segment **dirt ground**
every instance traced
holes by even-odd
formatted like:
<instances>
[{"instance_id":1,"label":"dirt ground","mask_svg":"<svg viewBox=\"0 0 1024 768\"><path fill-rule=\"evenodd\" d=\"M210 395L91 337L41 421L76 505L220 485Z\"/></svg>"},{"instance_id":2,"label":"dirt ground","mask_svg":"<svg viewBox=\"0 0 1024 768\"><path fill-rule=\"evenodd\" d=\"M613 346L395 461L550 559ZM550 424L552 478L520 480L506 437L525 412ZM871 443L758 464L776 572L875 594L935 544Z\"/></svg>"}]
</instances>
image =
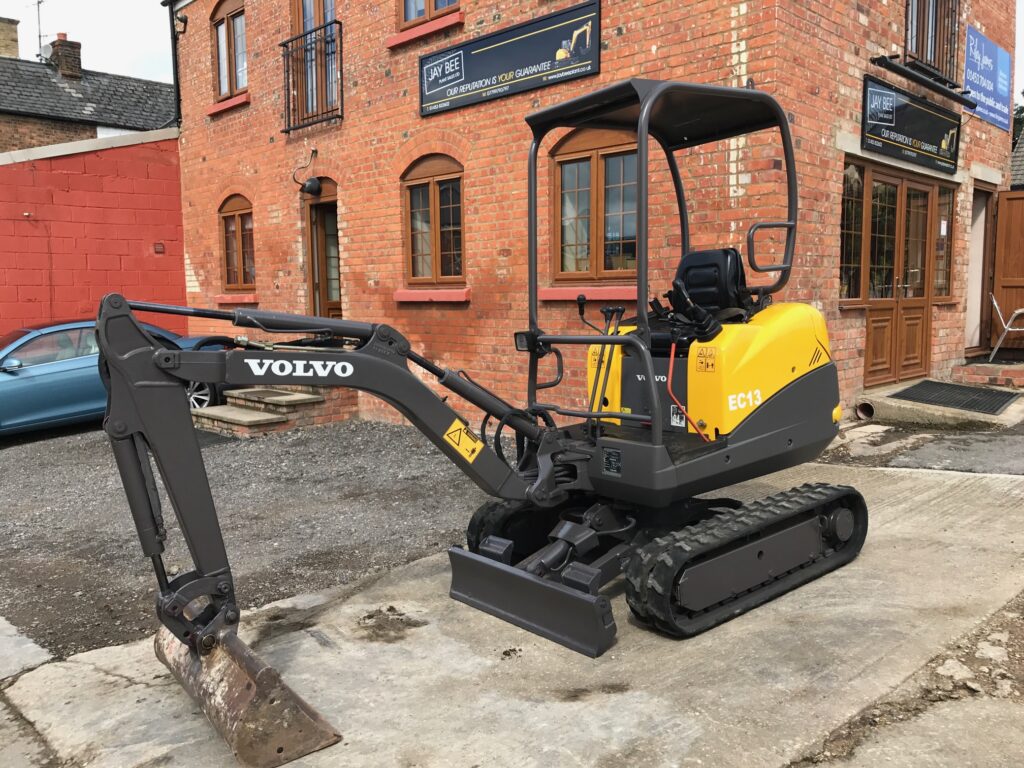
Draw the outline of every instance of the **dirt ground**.
<instances>
[{"instance_id":1,"label":"dirt ground","mask_svg":"<svg viewBox=\"0 0 1024 768\"><path fill-rule=\"evenodd\" d=\"M1024 705L1024 593L1020 594L976 629L939 654L889 696L875 702L828 736L819 750L803 759L790 764L791 768L806 768L819 764L840 763L850 757L865 740L890 726L920 717L936 704L965 699L990 697L1010 699L1019 705ZM1020 715L1024 719L1024 706Z\"/></svg>"},{"instance_id":2,"label":"dirt ground","mask_svg":"<svg viewBox=\"0 0 1024 768\"><path fill-rule=\"evenodd\" d=\"M209 436L203 437L203 452L236 582L236 592L243 608L347 583L464 542L464 530L471 513L486 497L412 427L355 421L243 441ZM141 638L157 629L153 607L155 580L148 560L142 555L105 433L91 427L0 439L0 582L0 614L57 657ZM172 573L192 567L165 497L164 514L171 536L165 561Z\"/></svg>"}]
</instances>

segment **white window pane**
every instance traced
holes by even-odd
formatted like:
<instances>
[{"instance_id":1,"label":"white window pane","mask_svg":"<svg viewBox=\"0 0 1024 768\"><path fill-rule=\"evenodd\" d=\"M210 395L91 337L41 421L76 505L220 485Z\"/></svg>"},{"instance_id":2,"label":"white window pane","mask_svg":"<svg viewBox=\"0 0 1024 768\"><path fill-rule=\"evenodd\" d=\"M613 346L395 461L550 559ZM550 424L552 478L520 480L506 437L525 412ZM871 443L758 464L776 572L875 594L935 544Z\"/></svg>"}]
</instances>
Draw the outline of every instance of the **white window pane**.
<instances>
[{"instance_id":1,"label":"white window pane","mask_svg":"<svg viewBox=\"0 0 1024 768\"><path fill-rule=\"evenodd\" d=\"M221 96L229 94L228 61L227 32L225 23L221 22L216 27L218 63L218 72L219 92Z\"/></svg>"},{"instance_id":2,"label":"white window pane","mask_svg":"<svg viewBox=\"0 0 1024 768\"><path fill-rule=\"evenodd\" d=\"M404 0L405 16L405 21L411 21L423 17L425 14L425 0Z\"/></svg>"},{"instance_id":3,"label":"white window pane","mask_svg":"<svg viewBox=\"0 0 1024 768\"><path fill-rule=\"evenodd\" d=\"M245 19L244 14L240 14L232 18L232 22L234 37L235 79L236 89L242 89L247 87L247 65Z\"/></svg>"}]
</instances>

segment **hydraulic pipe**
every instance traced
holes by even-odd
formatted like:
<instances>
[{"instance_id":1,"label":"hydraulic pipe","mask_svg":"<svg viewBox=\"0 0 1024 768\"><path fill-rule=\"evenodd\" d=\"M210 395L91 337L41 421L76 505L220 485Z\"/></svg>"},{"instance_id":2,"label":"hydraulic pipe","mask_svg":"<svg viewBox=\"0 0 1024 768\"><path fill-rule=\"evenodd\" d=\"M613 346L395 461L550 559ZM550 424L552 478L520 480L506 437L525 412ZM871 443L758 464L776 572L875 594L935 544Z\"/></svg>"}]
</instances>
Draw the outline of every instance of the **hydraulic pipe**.
<instances>
[{"instance_id":1,"label":"hydraulic pipe","mask_svg":"<svg viewBox=\"0 0 1024 768\"><path fill-rule=\"evenodd\" d=\"M439 379L439 383L490 415L503 421L515 431L531 440L538 441L544 430L521 412L521 411L492 393L448 368Z\"/></svg>"}]
</instances>

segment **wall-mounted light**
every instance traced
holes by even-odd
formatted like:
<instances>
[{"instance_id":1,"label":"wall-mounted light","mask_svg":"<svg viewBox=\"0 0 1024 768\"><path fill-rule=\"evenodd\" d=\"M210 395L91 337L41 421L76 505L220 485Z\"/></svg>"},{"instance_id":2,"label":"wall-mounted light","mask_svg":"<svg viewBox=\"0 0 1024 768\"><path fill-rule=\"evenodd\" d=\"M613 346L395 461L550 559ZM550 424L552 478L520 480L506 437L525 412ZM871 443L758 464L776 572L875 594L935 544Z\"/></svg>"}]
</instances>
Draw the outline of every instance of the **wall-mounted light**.
<instances>
[{"instance_id":1,"label":"wall-mounted light","mask_svg":"<svg viewBox=\"0 0 1024 768\"><path fill-rule=\"evenodd\" d=\"M300 192L316 197L320 195L322 191L322 186L318 178L314 177L309 178L304 182L300 182L296 177L298 171L307 169L312 163L317 156L318 152L316 148L312 148L307 162L293 171L292 178L295 183L300 186Z\"/></svg>"}]
</instances>

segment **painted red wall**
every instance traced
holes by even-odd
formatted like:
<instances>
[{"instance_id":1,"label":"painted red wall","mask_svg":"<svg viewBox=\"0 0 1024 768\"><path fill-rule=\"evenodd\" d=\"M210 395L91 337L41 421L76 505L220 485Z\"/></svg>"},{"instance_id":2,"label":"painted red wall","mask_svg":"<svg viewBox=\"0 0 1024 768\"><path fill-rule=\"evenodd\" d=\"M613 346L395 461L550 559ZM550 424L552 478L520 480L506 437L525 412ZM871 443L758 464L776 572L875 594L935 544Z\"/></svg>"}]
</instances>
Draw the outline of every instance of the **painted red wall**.
<instances>
[{"instance_id":1,"label":"painted red wall","mask_svg":"<svg viewBox=\"0 0 1024 768\"><path fill-rule=\"evenodd\" d=\"M20 326L58 320L94 317L102 295L115 290L133 299L183 304L185 299L178 144L174 139L0 165L0 333ZM183 334L187 328L183 319L170 316L146 316L147 320ZM162 243L164 253L156 252Z\"/></svg>"}]
</instances>

